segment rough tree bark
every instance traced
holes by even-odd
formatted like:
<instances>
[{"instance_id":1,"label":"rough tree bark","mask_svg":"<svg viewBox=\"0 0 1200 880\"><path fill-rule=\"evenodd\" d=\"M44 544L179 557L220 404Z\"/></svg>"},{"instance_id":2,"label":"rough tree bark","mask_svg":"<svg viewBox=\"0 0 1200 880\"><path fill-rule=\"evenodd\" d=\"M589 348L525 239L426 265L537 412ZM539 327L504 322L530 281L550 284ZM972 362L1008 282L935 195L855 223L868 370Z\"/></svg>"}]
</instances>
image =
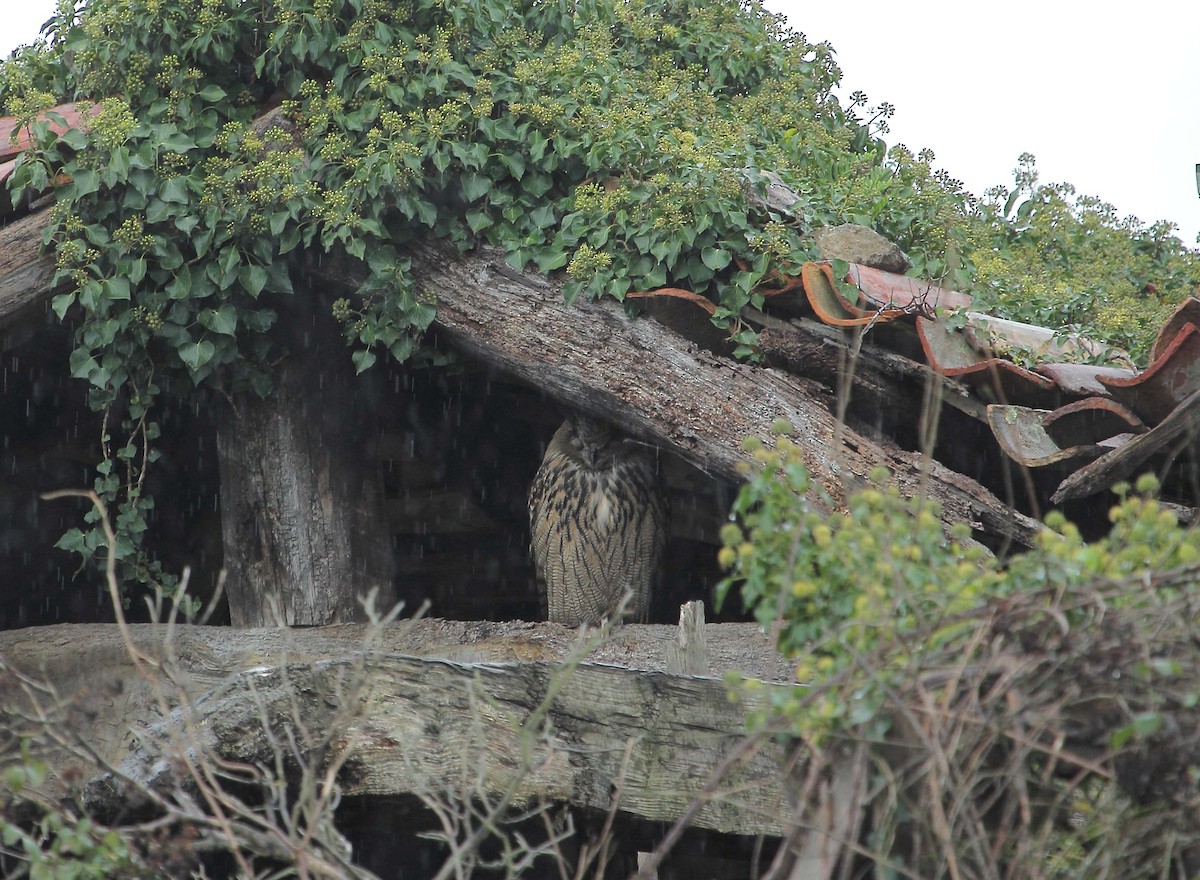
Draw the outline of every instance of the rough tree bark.
<instances>
[{"instance_id":1,"label":"rough tree bark","mask_svg":"<svg viewBox=\"0 0 1200 880\"><path fill-rule=\"evenodd\" d=\"M379 433L370 408L362 405L365 395L352 393L357 380L343 344L330 319L321 320L311 299L324 300L314 294L287 304L277 329L285 336L288 352L276 373L273 393L264 399L250 392L237 397L217 426L226 586L233 627L316 625L366 620L361 600L376 590L376 608L387 609L394 603L391 550L380 480L371 447Z\"/></svg>"},{"instance_id":2,"label":"rough tree bark","mask_svg":"<svg viewBox=\"0 0 1200 880\"><path fill-rule=\"evenodd\" d=\"M389 625L370 640L367 626L352 625L306 630L133 626L136 648L162 667L147 674L136 668L115 625L59 626L0 632L0 707L35 715L12 669L51 683L63 705L40 693L42 711L70 715L69 734L133 780L145 785L167 784L174 761L159 761L155 746L173 724L194 753L210 752L237 761L273 763L263 735L263 718L324 733L339 710L362 709L338 737L339 747L353 750L341 783L346 795L436 794L465 790L481 775L491 794L515 785L521 802L540 798L604 810L610 807L615 780L623 779L619 808L642 818L668 822L681 816L718 766L745 739L747 714L766 705L762 688L731 704L722 676L729 668L776 681L789 675L754 624L708 625L705 639L711 677L664 674L675 627L628 625L586 654L586 661L571 671L563 663L578 658L579 633L555 624L488 624L424 620ZM747 752L735 775L718 786L695 820L702 827L747 834L781 834L789 816L781 768L785 755L780 745L764 741ZM61 754L53 760L60 780L84 772L93 806L107 813L137 803L137 790ZM545 735L521 730L548 703ZM168 715L159 709L165 694Z\"/></svg>"},{"instance_id":3,"label":"rough tree bark","mask_svg":"<svg viewBox=\"0 0 1200 880\"><path fill-rule=\"evenodd\" d=\"M49 222L46 210L0 225L0 330L31 307L39 306L45 307L52 292L50 286L56 270L53 258L40 256L42 234Z\"/></svg>"}]
</instances>

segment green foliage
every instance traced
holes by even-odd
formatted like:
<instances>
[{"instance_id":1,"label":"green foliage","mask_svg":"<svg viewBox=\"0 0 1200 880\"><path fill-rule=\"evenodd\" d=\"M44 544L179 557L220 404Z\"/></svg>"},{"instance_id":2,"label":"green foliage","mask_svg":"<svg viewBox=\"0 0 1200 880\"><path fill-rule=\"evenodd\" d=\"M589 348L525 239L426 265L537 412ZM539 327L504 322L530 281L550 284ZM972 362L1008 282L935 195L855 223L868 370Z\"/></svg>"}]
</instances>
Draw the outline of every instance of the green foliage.
<instances>
[{"instance_id":1,"label":"green foliage","mask_svg":"<svg viewBox=\"0 0 1200 880\"><path fill-rule=\"evenodd\" d=\"M6 850L25 863L30 880L100 880L129 875L133 860L126 842L117 830L104 828L85 816L76 816L57 806L46 808L32 831L0 814L0 837ZM10 764L4 771L4 785L13 796L20 797L24 792L38 789L46 779L48 769L45 762L24 752L22 762Z\"/></svg>"},{"instance_id":2,"label":"green foliage","mask_svg":"<svg viewBox=\"0 0 1200 880\"><path fill-rule=\"evenodd\" d=\"M90 0L80 9L63 2L44 42L0 66L0 105L25 120L56 99L87 98L97 108L84 127L55 140L44 122L32 123L37 148L21 156L12 178L12 197L55 183L56 206L48 234L66 290L53 301L59 316L78 309L82 319L70 370L91 384L93 405L108 412L114 450L95 486L121 519L123 573L155 576L136 550L148 507L140 486L153 454L155 402L162 393L186 394L195 384L266 394L275 314L292 292L290 264L299 253L340 252L366 262L370 278L356 298L337 307L360 372L385 351L402 360L417 353L436 306L414 283L401 248L416 237L437 236L466 247L483 240L504 246L512 265L566 271L566 296L624 296L629 290L675 284L706 293L719 303L718 322L733 322L771 266L796 264L810 253L797 228L780 224L765 238L746 192L764 185L759 169L772 169L806 198L814 221L883 214L889 200L903 200L877 139L829 93L839 75L828 46L810 44L753 3L666 0L634 6L609 0L510 3L497 0L256 0ZM88 554L104 553L92 532L72 531L61 545ZM250 122L281 89L284 113L266 130ZM869 167L871 192L846 196ZM753 339L735 323L745 353Z\"/></svg>"},{"instance_id":3,"label":"green foliage","mask_svg":"<svg viewBox=\"0 0 1200 880\"><path fill-rule=\"evenodd\" d=\"M1122 501L1111 512L1113 527L1106 537L1089 544L1060 513L1051 513L1034 549L1002 563L971 540L965 523L946 535L936 504L921 498L904 498L883 472L873 476L877 484L852 494L845 512L826 516L812 509L805 497L811 488L799 446L788 437L789 427L782 424L773 449L751 439L747 444L760 467L743 486L733 508L734 520L723 527L719 562L728 572L717 593L723 603L735 587L762 627L776 634L778 650L797 661L797 679L816 684L838 680L842 686L809 692L782 692L777 708L809 736L862 725L873 737L881 734L889 719L879 711L889 691L918 672L923 655L950 650L976 630L975 611L990 600L1042 590L1050 595L1066 593L1084 583L1130 581L1200 563L1200 531L1181 527L1175 515L1152 499L1158 485L1152 477L1142 478L1132 496L1121 486ZM1132 606L1167 603L1179 595L1177 587L1130 593L1113 604Z\"/></svg>"},{"instance_id":4,"label":"green foliage","mask_svg":"<svg viewBox=\"0 0 1200 880\"><path fill-rule=\"evenodd\" d=\"M778 650L799 661L797 679L809 681L840 675L886 645L894 648L891 667L873 670L875 682L864 682L852 700L841 700L835 692L813 705L786 700L778 707L789 714L798 713L811 730L873 721L891 674L904 675L910 655L959 636L955 618L995 590L1001 579L994 559L967 539L970 531L964 527L947 541L936 505L924 499L904 499L895 487L885 487L887 472L874 475L876 485L853 494L846 512L826 516L812 509L804 497L810 485L799 446L788 438L788 426L782 426L774 450L750 440L752 454L761 467L742 488L732 510L736 520L724 526L719 561L730 573L717 589L722 603L734 587L740 588L742 600L763 627L776 633ZM938 619L947 623L914 644L914 634Z\"/></svg>"},{"instance_id":5,"label":"green foliage","mask_svg":"<svg viewBox=\"0 0 1200 880\"><path fill-rule=\"evenodd\" d=\"M1052 328L1076 326L1090 336L1126 347L1137 360L1144 360L1157 330L1175 306L1200 286L1200 254L1185 247L1173 234L1173 225L1162 221L1145 227L1136 217L1119 218L1112 206L1096 198L1078 196L1069 184L1040 184L1033 155L1021 155L1012 191L999 187L989 191L974 217L972 260L978 272L974 291L981 307L1010 318Z\"/></svg>"}]
</instances>

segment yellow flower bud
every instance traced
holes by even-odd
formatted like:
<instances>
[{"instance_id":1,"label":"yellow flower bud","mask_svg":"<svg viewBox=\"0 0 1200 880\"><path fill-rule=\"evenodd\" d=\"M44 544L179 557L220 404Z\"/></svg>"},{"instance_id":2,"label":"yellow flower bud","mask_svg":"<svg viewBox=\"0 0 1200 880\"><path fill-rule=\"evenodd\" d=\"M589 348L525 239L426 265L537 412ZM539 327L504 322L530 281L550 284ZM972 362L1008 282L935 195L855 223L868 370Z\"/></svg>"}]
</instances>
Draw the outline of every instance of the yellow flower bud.
<instances>
[{"instance_id":1,"label":"yellow flower bud","mask_svg":"<svg viewBox=\"0 0 1200 880\"><path fill-rule=\"evenodd\" d=\"M796 580L792 586L792 593L795 598L803 598L816 594L817 588L813 582L805 580Z\"/></svg>"}]
</instances>

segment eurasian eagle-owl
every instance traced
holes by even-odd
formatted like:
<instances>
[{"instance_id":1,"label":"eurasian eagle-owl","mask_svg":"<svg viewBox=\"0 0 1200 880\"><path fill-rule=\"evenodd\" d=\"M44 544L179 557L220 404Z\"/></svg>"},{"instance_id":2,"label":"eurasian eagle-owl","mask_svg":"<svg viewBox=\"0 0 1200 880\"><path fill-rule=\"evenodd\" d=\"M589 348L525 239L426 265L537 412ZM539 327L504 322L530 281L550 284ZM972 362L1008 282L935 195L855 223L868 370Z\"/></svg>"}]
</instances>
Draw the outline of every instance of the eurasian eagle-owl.
<instances>
[{"instance_id":1,"label":"eurasian eagle-owl","mask_svg":"<svg viewBox=\"0 0 1200 880\"><path fill-rule=\"evenodd\" d=\"M564 421L552 438L531 487L529 501L532 550L539 587L544 598L549 620L567 625L595 624L612 617L629 594L623 617L636 622L646 621L652 587L666 540L668 511L659 483L654 455L649 449L617 435L606 424L577 415Z\"/></svg>"}]
</instances>

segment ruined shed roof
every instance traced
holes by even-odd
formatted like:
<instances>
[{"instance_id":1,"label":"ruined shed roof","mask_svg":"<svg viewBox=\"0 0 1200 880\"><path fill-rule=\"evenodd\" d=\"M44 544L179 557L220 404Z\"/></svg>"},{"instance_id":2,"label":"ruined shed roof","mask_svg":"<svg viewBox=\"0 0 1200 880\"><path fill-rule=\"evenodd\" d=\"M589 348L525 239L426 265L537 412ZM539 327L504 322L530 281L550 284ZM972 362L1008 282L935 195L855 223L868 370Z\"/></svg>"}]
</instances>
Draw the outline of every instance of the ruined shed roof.
<instances>
[{"instance_id":1,"label":"ruined shed roof","mask_svg":"<svg viewBox=\"0 0 1200 880\"><path fill-rule=\"evenodd\" d=\"M843 282L854 287L849 294L835 282L829 263L810 263L801 271L805 294L815 317L834 326L855 326L899 320L914 322L925 364L935 373L962 381L987 404L987 420L1001 450L1024 467L1058 469L1064 478L1051 499L1056 503L1097 493L1134 474L1152 459L1176 452L1200 423L1200 300L1189 298L1164 323L1153 346L1149 366L1139 370L1120 352L1081 338L973 312L969 295L903 276L851 263ZM1106 353L1119 365L1098 365L1079 362Z\"/></svg>"}]
</instances>

